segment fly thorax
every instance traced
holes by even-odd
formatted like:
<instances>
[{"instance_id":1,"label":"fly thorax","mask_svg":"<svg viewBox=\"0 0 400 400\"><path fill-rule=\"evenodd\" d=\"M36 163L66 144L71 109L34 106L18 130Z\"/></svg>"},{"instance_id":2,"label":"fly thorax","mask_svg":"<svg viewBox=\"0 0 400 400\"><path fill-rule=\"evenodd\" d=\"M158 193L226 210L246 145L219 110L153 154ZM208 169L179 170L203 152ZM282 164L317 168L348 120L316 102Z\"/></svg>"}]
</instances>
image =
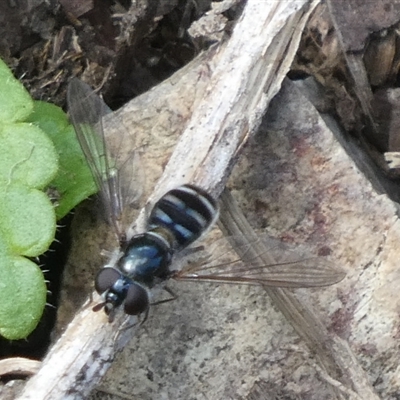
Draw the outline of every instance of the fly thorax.
<instances>
[{"instance_id":1,"label":"fly thorax","mask_svg":"<svg viewBox=\"0 0 400 400\"><path fill-rule=\"evenodd\" d=\"M153 286L154 278L167 278L172 257L172 251L169 240L158 232L149 231L143 234L137 235L131 239L126 247L123 255L118 262L118 268L123 274L136 281L144 283L149 286Z\"/></svg>"}]
</instances>

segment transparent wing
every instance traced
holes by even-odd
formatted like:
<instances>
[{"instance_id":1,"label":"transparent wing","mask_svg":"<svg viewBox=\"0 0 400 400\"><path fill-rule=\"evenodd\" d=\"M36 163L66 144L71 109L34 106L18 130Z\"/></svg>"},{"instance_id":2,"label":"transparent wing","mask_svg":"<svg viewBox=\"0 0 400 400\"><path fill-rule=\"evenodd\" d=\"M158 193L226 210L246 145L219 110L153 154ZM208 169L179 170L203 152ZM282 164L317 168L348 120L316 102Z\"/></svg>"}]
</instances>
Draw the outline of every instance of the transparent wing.
<instances>
[{"instance_id":1,"label":"transparent wing","mask_svg":"<svg viewBox=\"0 0 400 400\"><path fill-rule=\"evenodd\" d=\"M111 112L103 101L89 86L74 77L68 86L67 99L70 117L80 144L100 193L101 202L106 219L114 228L118 236L122 237L123 233L121 225L121 214L125 206L134 202L140 197L142 185L138 166L139 162L137 153L132 149L126 149L124 143L128 136L120 123L117 129L118 135L109 136L105 133L103 125L105 116Z\"/></svg>"},{"instance_id":2,"label":"transparent wing","mask_svg":"<svg viewBox=\"0 0 400 400\"><path fill-rule=\"evenodd\" d=\"M342 280L345 276L345 272L324 257L312 257L303 249L294 249L290 246L268 236L263 236L256 240L262 241L267 249L253 257L247 257L245 262L238 258L237 253L230 246L227 238L217 240L211 248L207 250L201 249L197 251L187 260L187 264L181 270L174 273L173 278L177 280L202 281L221 283L247 284L295 288L316 287L332 285ZM254 242L237 247L239 254L246 254L257 244ZM266 254L268 259L275 259L274 263L265 263Z\"/></svg>"}]
</instances>

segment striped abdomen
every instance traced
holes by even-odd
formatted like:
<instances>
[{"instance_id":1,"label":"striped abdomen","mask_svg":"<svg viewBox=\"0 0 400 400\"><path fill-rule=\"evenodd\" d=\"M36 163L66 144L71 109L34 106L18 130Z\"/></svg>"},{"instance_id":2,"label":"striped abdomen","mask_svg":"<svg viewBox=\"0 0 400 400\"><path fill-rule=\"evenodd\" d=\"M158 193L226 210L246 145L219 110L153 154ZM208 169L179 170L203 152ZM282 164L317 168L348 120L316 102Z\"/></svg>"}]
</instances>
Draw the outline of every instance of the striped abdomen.
<instances>
[{"instance_id":1,"label":"striped abdomen","mask_svg":"<svg viewBox=\"0 0 400 400\"><path fill-rule=\"evenodd\" d=\"M201 236L210 226L215 220L218 214L218 209L216 201L204 190L192 185L183 185L166 193L154 206L149 218L148 222L150 230L160 227L167 229L172 235L174 239L174 249L178 250L189 245Z\"/></svg>"}]
</instances>

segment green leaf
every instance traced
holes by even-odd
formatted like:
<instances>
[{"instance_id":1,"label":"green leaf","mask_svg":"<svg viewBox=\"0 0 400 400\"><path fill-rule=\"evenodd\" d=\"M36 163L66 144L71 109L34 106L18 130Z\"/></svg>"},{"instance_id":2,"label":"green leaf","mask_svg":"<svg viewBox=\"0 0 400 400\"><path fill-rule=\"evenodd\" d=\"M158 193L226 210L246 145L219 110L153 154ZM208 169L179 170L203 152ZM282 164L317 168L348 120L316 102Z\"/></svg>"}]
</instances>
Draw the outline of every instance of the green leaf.
<instances>
[{"instance_id":1,"label":"green leaf","mask_svg":"<svg viewBox=\"0 0 400 400\"><path fill-rule=\"evenodd\" d=\"M36 327L42 315L46 302L46 285L44 281L43 275L39 267L28 259L20 256L4 255L0 258L0 335L10 340L15 340L27 337Z\"/></svg>"},{"instance_id":2,"label":"green leaf","mask_svg":"<svg viewBox=\"0 0 400 400\"><path fill-rule=\"evenodd\" d=\"M98 190L77 139L72 125L69 125L66 114L57 106L47 103L36 101L33 113L28 120L36 124L46 132L53 142L58 154L59 162L59 170L57 175L50 185L52 189L55 188L59 197L56 209L57 220L64 216L83 200L97 192Z\"/></svg>"},{"instance_id":3,"label":"green leaf","mask_svg":"<svg viewBox=\"0 0 400 400\"><path fill-rule=\"evenodd\" d=\"M28 186L36 188L43 188L53 179L56 174L58 166L57 155L52 142L40 128L32 124L26 123L0 124L0 177L7 182L19 182Z\"/></svg>"},{"instance_id":4,"label":"green leaf","mask_svg":"<svg viewBox=\"0 0 400 400\"><path fill-rule=\"evenodd\" d=\"M0 230L1 240L6 243L9 251L13 253L33 257L38 256L47 250L54 238L56 227L56 220L53 206L46 194L38 190L29 188L17 183L12 184L0 184Z\"/></svg>"},{"instance_id":5,"label":"green leaf","mask_svg":"<svg viewBox=\"0 0 400 400\"><path fill-rule=\"evenodd\" d=\"M65 130L60 133L57 139L56 148L60 149L59 155L60 165L60 172L52 182L52 186L56 187L61 195L58 206L56 208L56 214L59 219L65 216L68 212L85 199L98 192L98 190L91 173L75 135L74 130L72 126L68 126Z\"/></svg>"},{"instance_id":6,"label":"green leaf","mask_svg":"<svg viewBox=\"0 0 400 400\"><path fill-rule=\"evenodd\" d=\"M29 94L22 84L16 79L14 77L12 73L5 63L0 58L0 121L4 123L9 122L23 121L32 112L33 106L33 102Z\"/></svg>"},{"instance_id":7,"label":"green leaf","mask_svg":"<svg viewBox=\"0 0 400 400\"><path fill-rule=\"evenodd\" d=\"M38 126L52 138L58 135L60 131L61 131L69 125L69 121L67 116L61 108L53 104L41 101L34 101L33 106L33 110L25 122L30 122L34 123Z\"/></svg>"},{"instance_id":8,"label":"green leaf","mask_svg":"<svg viewBox=\"0 0 400 400\"><path fill-rule=\"evenodd\" d=\"M98 191L72 127L69 123L67 116L59 107L46 103L32 100L29 94L4 63L0 59L0 335L11 340L24 338L30 334L40 320L46 302L46 285L39 267L25 257L35 257L46 251L54 238L56 227L56 216L54 207L42 189L52 190L60 196L59 205L56 209L57 217L61 218L84 199ZM57 174L58 162L60 166Z\"/></svg>"}]
</instances>

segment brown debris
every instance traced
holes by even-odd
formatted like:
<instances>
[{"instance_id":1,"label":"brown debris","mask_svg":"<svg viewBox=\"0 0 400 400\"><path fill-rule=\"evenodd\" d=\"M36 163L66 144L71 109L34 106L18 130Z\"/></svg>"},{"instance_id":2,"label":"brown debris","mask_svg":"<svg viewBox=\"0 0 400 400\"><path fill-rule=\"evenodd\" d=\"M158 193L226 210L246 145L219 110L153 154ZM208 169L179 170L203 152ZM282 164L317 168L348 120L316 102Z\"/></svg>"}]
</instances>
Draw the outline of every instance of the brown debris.
<instances>
[{"instance_id":1,"label":"brown debris","mask_svg":"<svg viewBox=\"0 0 400 400\"><path fill-rule=\"evenodd\" d=\"M94 0L59 0L62 5L65 11L70 14L76 19L93 9L94 5Z\"/></svg>"}]
</instances>

